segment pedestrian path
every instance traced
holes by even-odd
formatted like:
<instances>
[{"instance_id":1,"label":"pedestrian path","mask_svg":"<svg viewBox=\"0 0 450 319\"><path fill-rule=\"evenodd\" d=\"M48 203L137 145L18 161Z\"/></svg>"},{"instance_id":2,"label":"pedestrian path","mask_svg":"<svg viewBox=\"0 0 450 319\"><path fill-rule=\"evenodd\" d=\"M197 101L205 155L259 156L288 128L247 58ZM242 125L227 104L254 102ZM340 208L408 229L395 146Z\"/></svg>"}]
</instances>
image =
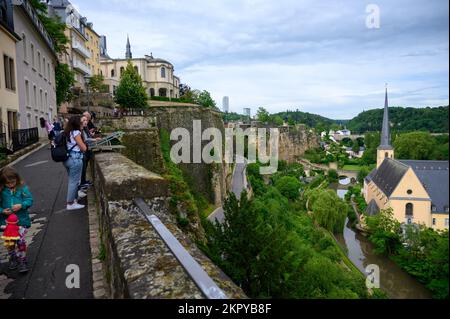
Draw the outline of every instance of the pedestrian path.
<instances>
[{"instance_id":1,"label":"pedestrian path","mask_svg":"<svg viewBox=\"0 0 450 319\"><path fill-rule=\"evenodd\" d=\"M20 274L16 271L9 270L6 250L1 241L0 246L0 299L11 298L15 299L48 298L69 299L92 298L92 280L91 257L89 238L89 223L87 209L69 212L65 210L67 189L67 174L62 164L53 162L50 156L50 151L44 147L18 163L14 165L29 187L34 199L34 204L30 211L32 226L27 235L29 271L27 274ZM67 288L66 279L71 275L70 279L76 274L72 271L74 266L79 269L79 288Z\"/></svg>"}]
</instances>

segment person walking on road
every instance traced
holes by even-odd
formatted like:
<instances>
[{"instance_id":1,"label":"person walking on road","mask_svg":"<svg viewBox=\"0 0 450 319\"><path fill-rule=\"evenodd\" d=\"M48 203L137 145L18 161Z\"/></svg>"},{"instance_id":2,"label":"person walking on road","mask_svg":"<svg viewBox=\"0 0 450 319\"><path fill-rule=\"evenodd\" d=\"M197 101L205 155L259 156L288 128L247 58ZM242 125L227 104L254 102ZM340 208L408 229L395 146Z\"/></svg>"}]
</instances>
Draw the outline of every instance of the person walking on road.
<instances>
[{"instance_id":1,"label":"person walking on road","mask_svg":"<svg viewBox=\"0 0 450 319\"><path fill-rule=\"evenodd\" d=\"M67 204L67 210L76 210L84 208L85 206L78 203L76 198L86 196L86 194L78 190L80 184L83 167L84 152L87 152L87 147L83 140L81 132L82 129L81 116L72 116L66 125L64 131L67 141L67 149L70 150L69 158L63 163L68 173L69 181L68 181Z\"/></svg>"},{"instance_id":2,"label":"person walking on road","mask_svg":"<svg viewBox=\"0 0 450 319\"><path fill-rule=\"evenodd\" d=\"M55 136L55 134L53 130L53 125L52 125L46 120L42 117L40 119L40 124L41 128L45 128L48 135L48 138L51 142Z\"/></svg>"},{"instance_id":3,"label":"person walking on road","mask_svg":"<svg viewBox=\"0 0 450 319\"><path fill-rule=\"evenodd\" d=\"M8 241L9 269L13 270L19 267L19 272L24 273L28 271L27 258L26 256L27 248L25 236L28 230L31 226L31 221L28 210L33 204L33 198L28 188L15 169L11 167L4 167L0 173L0 179L1 199L0 208L1 212L0 217L0 225L4 228L6 227L7 219L12 215L13 220L12 222L17 223L19 236L16 241ZM10 223L11 219L7 220Z\"/></svg>"}]
</instances>

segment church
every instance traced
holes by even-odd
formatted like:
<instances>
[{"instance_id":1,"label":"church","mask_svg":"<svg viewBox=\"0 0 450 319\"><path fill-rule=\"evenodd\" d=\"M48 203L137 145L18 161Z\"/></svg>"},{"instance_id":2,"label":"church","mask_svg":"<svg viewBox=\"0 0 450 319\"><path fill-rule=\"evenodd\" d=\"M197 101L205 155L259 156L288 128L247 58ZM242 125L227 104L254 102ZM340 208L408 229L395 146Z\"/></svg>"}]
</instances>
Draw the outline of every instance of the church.
<instances>
[{"instance_id":1,"label":"church","mask_svg":"<svg viewBox=\"0 0 450 319\"><path fill-rule=\"evenodd\" d=\"M390 142L390 127L387 89L386 91L384 111L380 145L377 150L377 166L365 179L363 192L367 205L366 214L372 216L378 213L381 209L392 208L394 216L401 224L422 224L436 230L449 229L449 161L417 160L395 160L394 150Z\"/></svg>"},{"instance_id":2,"label":"church","mask_svg":"<svg viewBox=\"0 0 450 319\"><path fill-rule=\"evenodd\" d=\"M101 53L100 57L101 73L104 77L104 82L109 88L110 93L115 95L115 91L120 82L120 78L127 65L129 60L142 79L143 85L146 89L148 96L152 97L179 98L179 91L180 79L174 73L174 66L169 62L163 59L158 58L154 58L152 54L146 55L142 58L133 58L129 37L127 40L125 58L121 59L113 59L106 53L106 40L103 36L101 43L100 51Z\"/></svg>"}]
</instances>

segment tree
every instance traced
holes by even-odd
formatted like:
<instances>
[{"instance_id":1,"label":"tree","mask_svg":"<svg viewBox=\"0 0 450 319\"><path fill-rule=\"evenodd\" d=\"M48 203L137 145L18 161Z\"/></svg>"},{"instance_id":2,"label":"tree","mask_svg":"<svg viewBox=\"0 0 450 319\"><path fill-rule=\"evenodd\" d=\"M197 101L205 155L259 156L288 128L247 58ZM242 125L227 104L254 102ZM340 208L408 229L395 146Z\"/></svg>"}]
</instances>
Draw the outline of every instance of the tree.
<instances>
[{"instance_id":1,"label":"tree","mask_svg":"<svg viewBox=\"0 0 450 319\"><path fill-rule=\"evenodd\" d=\"M212 98L209 92L205 90L204 90L198 94L194 101L198 104L204 107L209 108L216 108L216 103Z\"/></svg>"},{"instance_id":2,"label":"tree","mask_svg":"<svg viewBox=\"0 0 450 319\"><path fill-rule=\"evenodd\" d=\"M369 239L374 243L375 247L374 251L379 254L384 254L389 255L394 253L398 248L400 244L400 224L393 216L393 211L391 207L387 209L382 209L377 215L373 216L366 216L366 224L370 234Z\"/></svg>"},{"instance_id":3,"label":"tree","mask_svg":"<svg viewBox=\"0 0 450 319\"><path fill-rule=\"evenodd\" d=\"M141 109L148 107L147 100L148 102L148 96L145 89L142 84L142 80L140 75L136 72L130 60L128 64L121 77L120 82L116 90L115 101L118 104L123 108L127 108L132 109L134 108Z\"/></svg>"},{"instance_id":4,"label":"tree","mask_svg":"<svg viewBox=\"0 0 450 319\"><path fill-rule=\"evenodd\" d=\"M328 172L328 178L330 182L338 182L339 178L339 176L338 172L334 169L329 169Z\"/></svg>"},{"instance_id":5,"label":"tree","mask_svg":"<svg viewBox=\"0 0 450 319\"><path fill-rule=\"evenodd\" d=\"M104 82L104 78L103 75L99 74L95 75L94 75L90 78L89 83L90 90L93 92L107 92L108 88L103 82Z\"/></svg>"},{"instance_id":6,"label":"tree","mask_svg":"<svg viewBox=\"0 0 450 319\"><path fill-rule=\"evenodd\" d=\"M357 154L358 154L360 150L360 146L358 141L356 140L354 140L352 144L352 151Z\"/></svg>"},{"instance_id":7,"label":"tree","mask_svg":"<svg viewBox=\"0 0 450 319\"><path fill-rule=\"evenodd\" d=\"M272 118L272 123L273 123L278 126L282 126L284 122L282 118L278 115L274 116Z\"/></svg>"},{"instance_id":8,"label":"tree","mask_svg":"<svg viewBox=\"0 0 450 319\"><path fill-rule=\"evenodd\" d=\"M394 142L394 146L397 158L404 159L422 160L426 160L430 159L434 151L436 145L435 140L428 132L412 132L399 135Z\"/></svg>"},{"instance_id":9,"label":"tree","mask_svg":"<svg viewBox=\"0 0 450 319\"><path fill-rule=\"evenodd\" d=\"M297 178L290 176L284 176L277 180L275 184L275 187L279 190L281 194L291 200L294 200L298 198L301 185L301 184Z\"/></svg>"},{"instance_id":10,"label":"tree","mask_svg":"<svg viewBox=\"0 0 450 319\"><path fill-rule=\"evenodd\" d=\"M60 64L58 63L55 69L56 93L57 105L60 105L62 103L71 101L73 95L71 89L74 84L75 73L71 70L67 64Z\"/></svg>"},{"instance_id":11,"label":"tree","mask_svg":"<svg viewBox=\"0 0 450 319\"><path fill-rule=\"evenodd\" d=\"M265 108L261 107L260 107L257 112L256 116L257 120L263 123L266 123L270 121L270 115L268 111Z\"/></svg>"},{"instance_id":12,"label":"tree","mask_svg":"<svg viewBox=\"0 0 450 319\"><path fill-rule=\"evenodd\" d=\"M308 201L308 207L313 213L314 220L321 226L329 231L336 233L342 233L344 228L347 215L347 204L341 200L333 190L314 189L309 191L307 195Z\"/></svg>"},{"instance_id":13,"label":"tree","mask_svg":"<svg viewBox=\"0 0 450 319\"><path fill-rule=\"evenodd\" d=\"M369 168L367 166L363 166L359 171L357 177L357 181L362 184L363 183L365 178L370 172L369 173Z\"/></svg>"}]
</instances>

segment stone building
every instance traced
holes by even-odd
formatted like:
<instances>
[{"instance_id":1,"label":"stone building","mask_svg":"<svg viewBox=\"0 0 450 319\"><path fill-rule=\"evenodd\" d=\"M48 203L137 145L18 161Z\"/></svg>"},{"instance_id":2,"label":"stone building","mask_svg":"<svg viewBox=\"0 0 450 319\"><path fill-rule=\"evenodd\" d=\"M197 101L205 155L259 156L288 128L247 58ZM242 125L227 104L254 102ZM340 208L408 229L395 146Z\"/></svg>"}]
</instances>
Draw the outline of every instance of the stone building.
<instances>
[{"instance_id":1,"label":"stone building","mask_svg":"<svg viewBox=\"0 0 450 319\"><path fill-rule=\"evenodd\" d=\"M28 0L15 1L14 8L14 28L17 34L21 36L22 40L16 43L17 71L17 82L19 94L20 128L26 128L39 127L39 118L43 117L51 122L57 113L56 96L55 69L57 58L53 42L39 19L35 10L30 4ZM39 129L39 134L42 138L47 134L44 129Z\"/></svg>"},{"instance_id":2,"label":"stone building","mask_svg":"<svg viewBox=\"0 0 450 319\"><path fill-rule=\"evenodd\" d=\"M127 39L126 51L125 58L121 59L113 59L108 56L106 52L106 38L102 46L101 67L101 71L105 79L105 84L109 86L110 93L114 94L116 87L119 85L121 73L125 70L129 59L136 70L142 78L143 84L147 91L147 94L151 97L157 96L171 98L179 98L179 91L180 79L174 73L174 66L169 62L165 60L153 57L152 54L143 56L145 58L133 58L129 39Z\"/></svg>"},{"instance_id":3,"label":"stone building","mask_svg":"<svg viewBox=\"0 0 450 319\"><path fill-rule=\"evenodd\" d=\"M100 35L97 34L93 28L93 23L88 22L86 28L86 33L88 40L85 44L87 49L90 53L90 58L86 60L89 70L90 68L90 75L97 75L101 73L100 56Z\"/></svg>"},{"instance_id":4,"label":"stone building","mask_svg":"<svg viewBox=\"0 0 450 319\"><path fill-rule=\"evenodd\" d=\"M19 106L19 97L17 85L16 54L16 43L21 40L20 36L14 31L13 12L13 8L11 0L0 0L0 147L5 147L10 144L10 139L13 131L19 128L18 118Z\"/></svg>"},{"instance_id":5,"label":"stone building","mask_svg":"<svg viewBox=\"0 0 450 319\"><path fill-rule=\"evenodd\" d=\"M394 216L401 224L422 224L437 230L449 229L449 161L403 160L395 160L394 155L394 150L390 142L390 129L387 90L386 92L384 113L381 137L381 144L377 150L377 166L364 180L364 196L368 205L366 213L370 216L378 213L380 209L392 208Z\"/></svg>"}]
</instances>

